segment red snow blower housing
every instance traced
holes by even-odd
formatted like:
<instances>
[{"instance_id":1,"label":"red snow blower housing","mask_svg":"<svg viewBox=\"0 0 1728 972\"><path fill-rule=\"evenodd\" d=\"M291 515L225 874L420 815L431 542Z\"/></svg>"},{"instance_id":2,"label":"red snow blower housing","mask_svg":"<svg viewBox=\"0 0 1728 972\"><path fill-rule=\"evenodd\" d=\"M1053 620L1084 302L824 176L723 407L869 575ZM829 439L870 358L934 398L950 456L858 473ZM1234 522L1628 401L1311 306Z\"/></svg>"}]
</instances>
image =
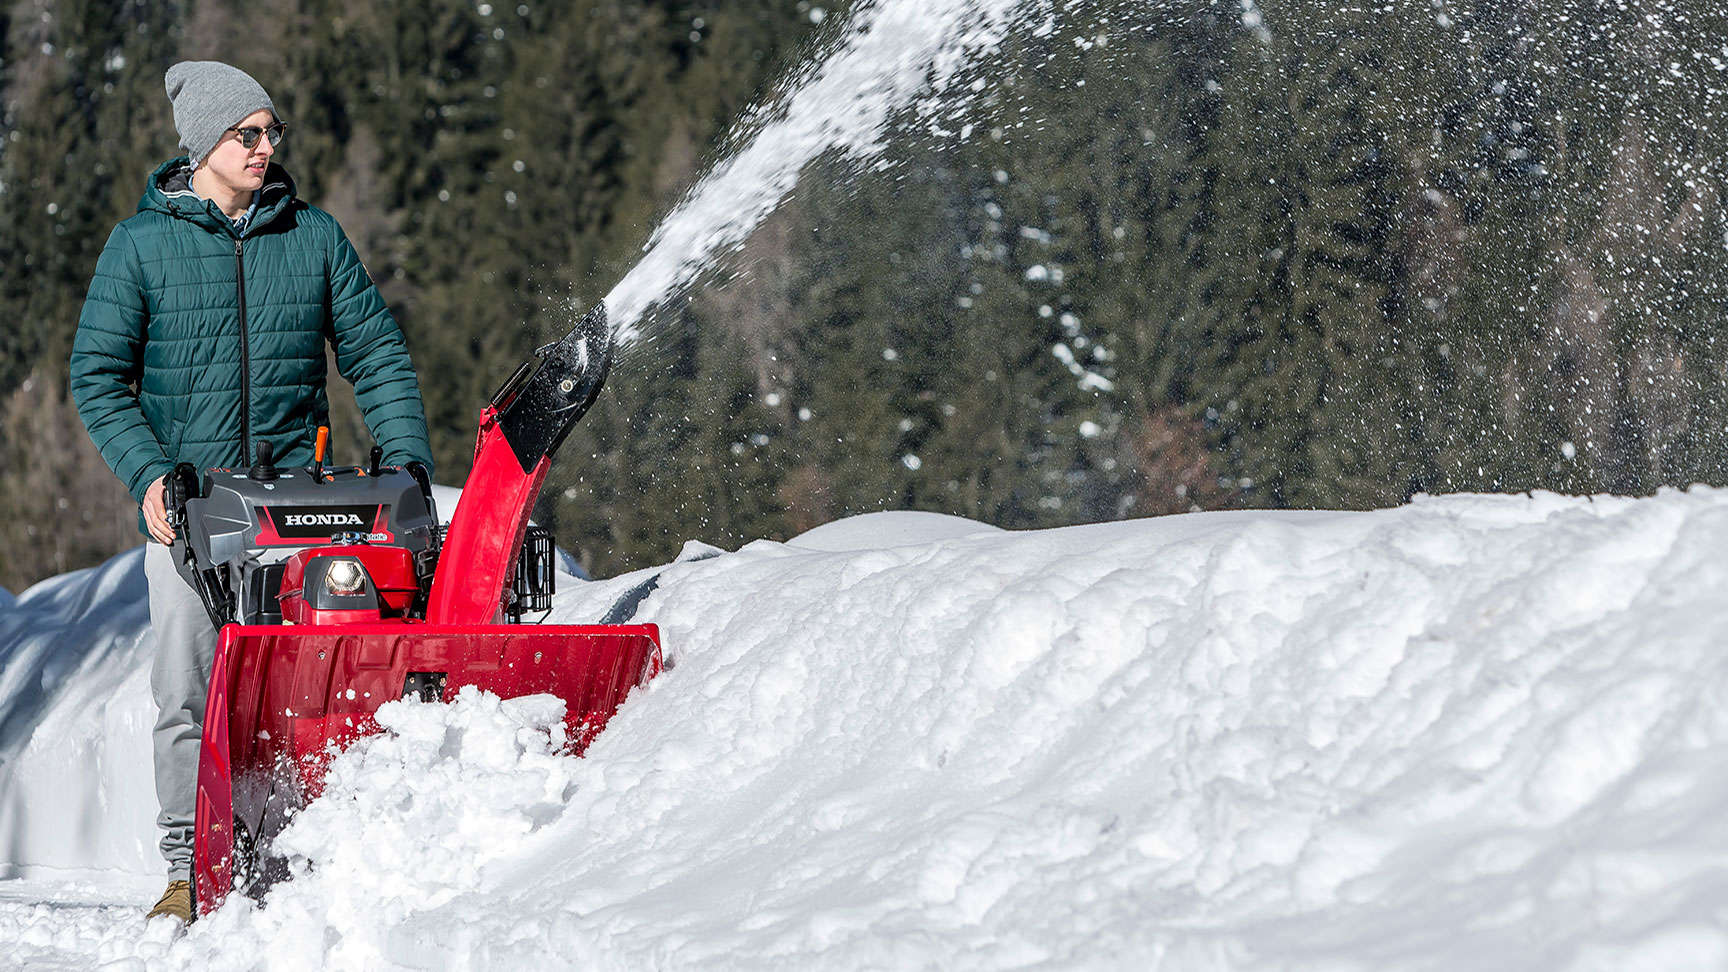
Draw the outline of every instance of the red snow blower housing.
<instances>
[{"instance_id":1,"label":"red snow blower housing","mask_svg":"<svg viewBox=\"0 0 1728 972\"><path fill-rule=\"evenodd\" d=\"M176 468L167 485L176 567L200 595L220 635L211 675L202 739L195 826L194 897L201 915L216 909L234 886L256 895L286 871L268 847L292 813L318 794L333 749L377 728L372 715L383 702L405 697L447 701L469 684L505 697L551 692L564 700L573 752L581 753L629 692L662 669L655 625L542 625L522 623L523 614L549 610L555 572L551 536L528 521L556 449L597 396L609 370L611 343L603 306L596 306L569 334L520 367L482 412L473 466L447 531L439 529L426 468L383 466L376 446L367 467L323 467L324 433L310 468L276 468L269 443L258 443L257 464L246 470Z\"/></svg>"}]
</instances>

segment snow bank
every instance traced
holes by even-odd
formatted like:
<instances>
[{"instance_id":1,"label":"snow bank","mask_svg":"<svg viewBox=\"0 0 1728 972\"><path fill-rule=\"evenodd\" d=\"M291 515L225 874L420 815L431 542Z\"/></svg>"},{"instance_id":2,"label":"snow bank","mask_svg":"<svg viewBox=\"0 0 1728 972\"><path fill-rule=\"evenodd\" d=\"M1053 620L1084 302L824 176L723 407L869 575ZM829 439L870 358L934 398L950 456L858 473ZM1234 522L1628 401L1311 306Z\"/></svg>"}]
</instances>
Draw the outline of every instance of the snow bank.
<instances>
[{"instance_id":1,"label":"snow bank","mask_svg":"<svg viewBox=\"0 0 1728 972\"><path fill-rule=\"evenodd\" d=\"M1457 496L1374 513L1217 513L1016 534L973 525L921 543L880 520L867 531L831 528L845 542L770 544L668 567L639 615L661 624L678 666L632 698L582 761L549 756L545 713L517 713L479 696L453 707L403 707L398 736L360 749L293 838L313 871L278 889L262 912L240 902L173 943L140 943L137 912L41 902L73 885L32 885L0 898L0 939L34 942L31 958L74 965L129 957L189 967L758 967L1437 968L1719 968L1728 963L1728 786L1717 769L1728 746L1728 657L1718 645L1728 617L1728 494L1700 489L1642 500ZM557 620L594 618L642 576L583 585L559 596Z\"/></svg>"},{"instance_id":2,"label":"snow bank","mask_svg":"<svg viewBox=\"0 0 1728 972\"><path fill-rule=\"evenodd\" d=\"M149 730L156 719L148 684L148 661L154 654L139 547L101 566L42 581L0 607L0 877L41 876L102 869L152 873L159 870L154 823L157 806L150 766Z\"/></svg>"},{"instance_id":3,"label":"snow bank","mask_svg":"<svg viewBox=\"0 0 1728 972\"><path fill-rule=\"evenodd\" d=\"M833 552L869 550L957 539L1002 532L999 528L960 517L927 512L895 511L863 514L819 526L789 541L788 545L796 548Z\"/></svg>"}]
</instances>

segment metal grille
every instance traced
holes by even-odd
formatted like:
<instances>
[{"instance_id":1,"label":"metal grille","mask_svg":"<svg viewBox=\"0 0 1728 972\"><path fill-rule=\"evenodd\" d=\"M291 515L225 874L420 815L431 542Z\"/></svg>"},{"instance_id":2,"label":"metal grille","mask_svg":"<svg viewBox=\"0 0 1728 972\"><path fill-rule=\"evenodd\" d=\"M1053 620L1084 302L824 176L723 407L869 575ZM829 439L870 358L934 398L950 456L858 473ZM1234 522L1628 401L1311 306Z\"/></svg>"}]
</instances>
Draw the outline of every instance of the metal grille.
<instances>
[{"instance_id":1,"label":"metal grille","mask_svg":"<svg viewBox=\"0 0 1728 972\"><path fill-rule=\"evenodd\" d=\"M556 584L555 551L552 534L543 527L530 526L526 533L514 577L510 585L514 603L505 609L518 621L523 613L549 611Z\"/></svg>"}]
</instances>

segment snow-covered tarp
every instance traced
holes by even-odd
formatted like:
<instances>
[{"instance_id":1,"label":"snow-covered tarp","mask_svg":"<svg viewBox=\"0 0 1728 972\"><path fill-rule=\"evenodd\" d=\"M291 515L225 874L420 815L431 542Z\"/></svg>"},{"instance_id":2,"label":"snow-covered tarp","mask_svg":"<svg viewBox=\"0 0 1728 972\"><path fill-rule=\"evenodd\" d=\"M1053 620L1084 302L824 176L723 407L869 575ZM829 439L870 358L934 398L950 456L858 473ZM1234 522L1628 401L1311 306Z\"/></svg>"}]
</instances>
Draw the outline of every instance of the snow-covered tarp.
<instances>
[{"instance_id":1,"label":"snow-covered tarp","mask_svg":"<svg viewBox=\"0 0 1728 972\"><path fill-rule=\"evenodd\" d=\"M135 553L25 591L0 613L0 866L19 877L0 883L0 964L245 968L667 968L1668 969L1728 966L1728 493L1697 489L1638 500L1456 495L1370 513L1209 513L1023 533L925 514L877 514L667 567L637 616L660 624L675 667L630 699L583 760L556 755L556 702L468 695L449 707L395 702L381 716L395 733L358 744L333 767L329 791L283 837L300 873L259 907L240 898L175 940L140 919L156 888L147 746L149 640ZM647 577L645 572L562 589L553 620L592 620Z\"/></svg>"}]
</instances>

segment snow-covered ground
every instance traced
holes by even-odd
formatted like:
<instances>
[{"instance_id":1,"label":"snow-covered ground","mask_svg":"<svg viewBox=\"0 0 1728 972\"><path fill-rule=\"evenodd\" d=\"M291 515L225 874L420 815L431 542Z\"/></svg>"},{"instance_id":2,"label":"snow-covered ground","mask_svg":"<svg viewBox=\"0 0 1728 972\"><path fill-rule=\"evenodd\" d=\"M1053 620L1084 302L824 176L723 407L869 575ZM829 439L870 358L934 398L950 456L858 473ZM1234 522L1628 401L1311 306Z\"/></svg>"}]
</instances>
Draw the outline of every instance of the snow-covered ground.
<instances>
[{"instance_id":1,"label":"snow-covered ground","mask_svg":"<svg viewBox=\"0 0 1728 972\"><path fill-rule=\"evenodd\" d=\"M1722 969L1728 961L1728 493L1698 489L1640 500L1457 495L1372 513L1212 513L1023 533L922 514L878 514L829 525L799 539L671 565L639 615L660 624L677 666L630 699L583 760L554 755L545 700L394 704L383 715L397 733L355 746L284 839L312 866L258 908L239 898L176 941L139 918L158 889L147 744L149 637L135 552L0 601L0 869L0 965L232 968L525 968ZM632 575L562 590L556 620L591 620L645 576Z\"/></svg>"}]
</instances>

